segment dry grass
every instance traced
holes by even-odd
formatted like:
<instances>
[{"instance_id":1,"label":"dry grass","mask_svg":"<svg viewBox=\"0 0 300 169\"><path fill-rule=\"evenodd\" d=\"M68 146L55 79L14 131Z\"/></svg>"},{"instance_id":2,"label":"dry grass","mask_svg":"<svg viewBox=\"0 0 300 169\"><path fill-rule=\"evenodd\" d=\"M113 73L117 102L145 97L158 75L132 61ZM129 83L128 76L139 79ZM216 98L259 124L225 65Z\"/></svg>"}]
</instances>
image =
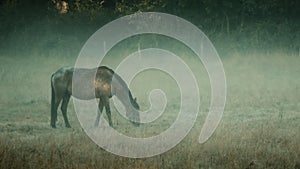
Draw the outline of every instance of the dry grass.
<instances>
[{"instance_id":1,"label":"dry grass","mask_svg":"<svg viewBox=\"0 0 300 169\"><path fill-rule=\"evenodd\" d=\"M228 88L227 104L221 124L211 139L203 145L198 144L198 136L205 117L209 103L209 87L204 69L194 65L195 60L185 59L191 66L193 71L199 73L197 77L201 88L202 107L195 126L184 140L174 148L163 154L149 158L139 159L133 159L117 156L105 151L92 142L81 129L75 114L72 103L69 107L69 115L72 128L68 129L64 128L62 117L59 113L58 129L54 130L49 127L50 115L50 83L50 74L62 66L73 65L75 60L58 57L49 58L41 57L11 58L3 56L0 57L1 68L0 73L1 82L0 87L0 168L126 168L243 168L297 168L300 162L300 112L300 81L299 77L300 71L299 63L300 58L295 56L287 56L279 54L271 55L257 55L243 56L236 54L223 60L227 78ZM169 115L164 116L152 125L140 130L150 135L168 126L172 121L168 119L170 114L177 108L174 100L166 110ZM139 86L143 79L137 78L133 85L143 108L148 106L147 97ZM119 124L115 127L123 132L128 132L128 127L122 130L121 125L126 123L113 112L113 123ZM173 115L173 119L177 115L175 111Z\"/></svg>"}]
</instances>

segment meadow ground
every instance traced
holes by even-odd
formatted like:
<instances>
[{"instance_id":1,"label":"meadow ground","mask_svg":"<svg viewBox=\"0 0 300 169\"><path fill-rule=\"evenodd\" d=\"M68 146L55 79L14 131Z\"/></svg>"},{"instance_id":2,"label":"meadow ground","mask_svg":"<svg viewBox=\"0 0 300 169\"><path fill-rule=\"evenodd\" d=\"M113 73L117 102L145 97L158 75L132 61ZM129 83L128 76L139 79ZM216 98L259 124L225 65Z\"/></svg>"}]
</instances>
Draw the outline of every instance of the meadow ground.
<instances>
[{"instance_id":1,"label":"meadow ground","mask_svg":"<svg viewBox=\"0 0 300 169\"><path fill-rule=\"evenodd\" d=\"M108 152L94 144L82 130L79 123L71 100L68 114L72 128L65 128L61 113L58 113L58 120L57 129L50 128L50 75L62 66L73 66L76 58L68 58L61 56L46 57L42 56L32 56L16 57L0 56L0 92L0 168L136 168L248 168L299 168L300 164L300 70L300 57L278 52L265 54L259 53L244 54L238 53L222 58L227 80L227 99L226 106L221 123L212 137L204 144L198 144L199 134L207 113L210 101L210 90L208 77L202 65L192 57L184 58L195 74L198 81L201 98L201 107L196 123L188 135L179 144L169 151L151 158L134 159L117 156ZM168 103L165 114L151 125L142 126L137 129L112 110L113 123L118 131L130 134L132 130L137 130L146 136L155 135L164 130L171 124L178 114L178 92L173 92L174 81L165 77L167 86L162 86L168 98ZM152 73L146 71L144 75L136 77L130 87L138 98L141 108L145 110L149 106L147 93L158 85L155 81L148 82L149 77L153 77ZM118 59L108 57L106 62L117 63ZM153 78L156 78L167 76L162 74Z\"/></svg>"}]
</instances>

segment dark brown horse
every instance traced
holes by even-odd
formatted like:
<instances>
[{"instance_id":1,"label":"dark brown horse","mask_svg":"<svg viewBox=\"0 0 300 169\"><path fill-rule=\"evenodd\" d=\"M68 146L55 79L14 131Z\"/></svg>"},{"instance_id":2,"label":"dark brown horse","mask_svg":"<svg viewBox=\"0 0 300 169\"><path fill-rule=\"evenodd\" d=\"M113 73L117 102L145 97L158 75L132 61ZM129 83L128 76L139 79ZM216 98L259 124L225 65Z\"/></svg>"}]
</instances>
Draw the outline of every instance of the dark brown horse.
<instances>
[{"instance_id":1,"label":"dark brown horse","mask_svg":"<svg viewBox=\"0 0 300 169\"><path fill-rule=\"evenodd\" d=\"M70 68L64 67L60 69L51 76L51 87L52 91L51 106L51 122L50 124L52 128L56 128L57 114L57 110L61 101L61 109L65 123L66 127L70 127L67 115L67 107L69 100L71 96L83 100L88 100L96 98L99 98L98 110L98 114L96 119L95 126L99 125L100 116L105 106L107 117L108 117L109 125L112 126L111 113L109 102L109 98L111 98L114 94L122 103L126 109L126 114L129 118L135 125L139 125L139 114L138 112L139 106L136 101L136 98L133 99L132 95L126 84L122 78L109 68L104 66L96 68L92 69L74 68ZM75 74L77 76L72 76Z\"/></svg>"}]
</instances>

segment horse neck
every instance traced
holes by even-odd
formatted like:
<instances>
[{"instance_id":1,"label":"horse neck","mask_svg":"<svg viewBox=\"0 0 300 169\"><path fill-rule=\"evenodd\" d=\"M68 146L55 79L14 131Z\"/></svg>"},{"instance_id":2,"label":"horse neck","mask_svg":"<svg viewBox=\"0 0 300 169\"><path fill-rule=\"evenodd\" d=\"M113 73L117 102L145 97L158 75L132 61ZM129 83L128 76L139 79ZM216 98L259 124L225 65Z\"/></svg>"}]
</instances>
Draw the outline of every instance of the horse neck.
<instances>
[{"instance_id":1,"label":"horse neck","mask_svg":"<svg viewBox=\"0 0 300 169\"><path fill-rule=\"evenodd\" d=\"M116 80L114 84L115 85L114 90L115 88L115 92L114 92L116 97L120 100L125 107L127 109L131 107L132 106L133 98L131 93L125 82L121 79L119 78L121 77L116 77Z\"/></svg>"},{"instance_id":2,"label":"horse neck","mask_svg":"<svg viewBox=\"0 0 300 169\"><path fill-rule=\"evenodd\" d=\"M122 103L125 107L127 109L131 107L132 105L133 98L132 97L131 93L127 87L127 89L125 88L122 89L116 92L116 96Z\"/></svg>"}]
</instances>

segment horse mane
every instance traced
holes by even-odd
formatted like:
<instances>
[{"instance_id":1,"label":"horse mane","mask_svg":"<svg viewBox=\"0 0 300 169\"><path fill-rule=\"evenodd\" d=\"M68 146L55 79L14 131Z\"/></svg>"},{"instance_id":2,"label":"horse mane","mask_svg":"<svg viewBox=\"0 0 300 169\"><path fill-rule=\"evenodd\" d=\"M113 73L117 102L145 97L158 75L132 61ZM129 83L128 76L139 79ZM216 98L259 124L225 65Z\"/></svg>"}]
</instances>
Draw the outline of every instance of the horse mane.
<instances>
[{"instance_id":1,"label":"horse mane","mask_svg":"<svg viewBox=\"0 0 300 169\"><path fill-rule=\"evenodd\" d=\"M129 90L128 86L124 80L116 73L111 69L109 67L105 66L101 66L99 67L98 66L98 70L100 68L101 69L105 69L109 71L110 71L110 72L113 76L120 84L120 85L126 89L127 91L128 89L128 92L130 100L133 100L133 97L130 90Z\"/></svg>"}]
</instances>

